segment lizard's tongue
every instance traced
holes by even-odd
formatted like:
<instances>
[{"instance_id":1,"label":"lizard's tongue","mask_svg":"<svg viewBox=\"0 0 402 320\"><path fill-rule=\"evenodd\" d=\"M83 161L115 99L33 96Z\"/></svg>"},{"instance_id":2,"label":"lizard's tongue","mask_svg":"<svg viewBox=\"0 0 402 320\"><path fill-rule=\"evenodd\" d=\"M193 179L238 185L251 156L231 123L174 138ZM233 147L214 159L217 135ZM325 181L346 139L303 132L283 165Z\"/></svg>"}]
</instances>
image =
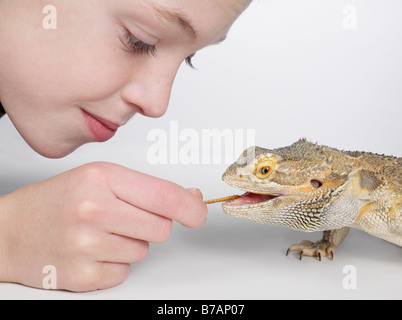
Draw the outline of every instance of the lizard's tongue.
<instances>
[{"instance_id":1,"label":"lizard's tongue","mask_svg":"<svg viewBox=\"0 0 402 320\"><path fill-rule=\"evenodd\" d=\"M234 200L226 202L227 205L236 206L240 206L254 204L263 202L268 201L272 199L277 197L276 195L264 194L247 193L249 192L245 193L245 194Z\"/></svg>"}]
</instances>

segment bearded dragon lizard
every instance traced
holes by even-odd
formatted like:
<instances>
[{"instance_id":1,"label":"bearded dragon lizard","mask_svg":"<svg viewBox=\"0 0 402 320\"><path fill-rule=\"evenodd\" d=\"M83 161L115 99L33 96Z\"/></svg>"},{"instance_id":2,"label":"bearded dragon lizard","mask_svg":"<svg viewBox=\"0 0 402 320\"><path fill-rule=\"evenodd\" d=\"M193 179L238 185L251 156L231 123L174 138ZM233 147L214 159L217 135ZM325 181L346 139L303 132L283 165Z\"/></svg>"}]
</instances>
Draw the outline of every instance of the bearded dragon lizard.
<instances>
[{"instance_id":1,"label":"bearded dragon lizard","mask_svg":"<svg viewBox=\"0 0 402 320\"><path fill-rule=\"evenodd\" d=\"M317 242L303 241L290 247L287 254L292 251L300 252L300 259L304 256L310 256L321 260L321 257L327 257L332 260L335 250L348 234L350 228L360 229L372 235L402 247L402 158L374 154L366 152L349 152L311 143L304 138L290 146L271 150L255 147L245 150L238 160L229 167L223 175L222 179L231 186L247 192L243 195L233 198L223 204L224 212L233 216L251 220L259 223L283 225L293 229L308 232L323 231L324 235L322 240Z\"/></svg>"}]
</instances>

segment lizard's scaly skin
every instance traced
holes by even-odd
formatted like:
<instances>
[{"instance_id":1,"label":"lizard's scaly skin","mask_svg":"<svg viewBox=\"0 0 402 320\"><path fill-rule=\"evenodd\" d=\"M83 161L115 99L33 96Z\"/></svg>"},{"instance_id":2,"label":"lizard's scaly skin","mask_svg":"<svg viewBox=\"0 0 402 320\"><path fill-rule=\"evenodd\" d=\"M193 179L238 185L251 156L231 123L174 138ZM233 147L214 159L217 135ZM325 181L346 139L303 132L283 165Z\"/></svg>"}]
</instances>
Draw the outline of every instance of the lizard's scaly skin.
<instances>
[{"instance_id":1,"label":"lizard's scaly skin","mask_svg":"<svg viewBox=\"0 0 402 320\"><path fill-rule=\"evenodd\" d=\"M335 249L342 242L350 228L356 228L402 247L402 158L381 155L365 152L353 152L341 151L325 146L314 144L302 139L290 146L271 150L255 147L245 150L238 160L227 169L223 176L223 180L233 187L252 193L269 195L264 202L246 203L243 197L223 204L223 209L227 214L261 223L278 224L294 229L308 232L319 231L327 232L323 240L316 243L305 242L291 247L289 251L301 251L301 255L309 255L317 257L326 256L332 257Z\"/></svg>"}]
</instances>

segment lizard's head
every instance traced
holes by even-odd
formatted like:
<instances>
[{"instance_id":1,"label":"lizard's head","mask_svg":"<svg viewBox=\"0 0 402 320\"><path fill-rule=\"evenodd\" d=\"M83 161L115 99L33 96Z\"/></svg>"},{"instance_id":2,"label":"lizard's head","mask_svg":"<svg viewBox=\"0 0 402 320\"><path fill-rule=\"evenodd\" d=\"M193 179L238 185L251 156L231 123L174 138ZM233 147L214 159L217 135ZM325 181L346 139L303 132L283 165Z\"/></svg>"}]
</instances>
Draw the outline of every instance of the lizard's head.
<instances>
[{"instance_id":1,"label":"lizard's head","mask_svg":"<svg viewBox=\"0 0 402 320\"><path fill-rule=\"evenodd\" d=\"M234 187L247 192L239 198L223 204L223 209L227 214L261 223L278 224L284 225L296 230L309 231L327 230L331 228L342 227L337 225L337 219L343 223L347 220L354 221L356 210L350 210L350 205L355 205L346 194L353 192L353 187L350 182L354 174L352 163L342 159L332 159L338 156L336 150L310 143L303 139L288 147L271 150L255 147L245 150L238 160L227 169L223 176L223 180ZM336 215L332 214L334 210L342 210ZM350 215L353 211L353 216L343 218L343 215ZM334 201L340 199L345 201ZM349 192L344 192L347 188Z\"/></svg>"}]
</instances>

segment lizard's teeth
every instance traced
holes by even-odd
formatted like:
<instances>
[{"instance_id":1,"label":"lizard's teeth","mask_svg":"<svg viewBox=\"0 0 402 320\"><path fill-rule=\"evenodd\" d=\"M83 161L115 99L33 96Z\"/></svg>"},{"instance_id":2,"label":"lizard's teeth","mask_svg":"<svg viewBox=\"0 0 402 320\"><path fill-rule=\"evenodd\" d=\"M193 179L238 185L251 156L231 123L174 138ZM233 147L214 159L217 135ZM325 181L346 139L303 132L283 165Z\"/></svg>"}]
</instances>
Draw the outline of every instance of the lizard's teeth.
<instances>
[{"instance_id":1,"label":"lizard's teeth","mask_svg":"<svg viewBox=\"0 0 402 320\"><path fill-rule=\"evenodd\" d=\"M268 201L274 198L278 197L278 195L268 194L262 194L248 193L248 192L243 195L239 197L240 198L225 203L226 205L235 206L239 206L250 205L254 204Z\"/></svg>"}]
</instances>

